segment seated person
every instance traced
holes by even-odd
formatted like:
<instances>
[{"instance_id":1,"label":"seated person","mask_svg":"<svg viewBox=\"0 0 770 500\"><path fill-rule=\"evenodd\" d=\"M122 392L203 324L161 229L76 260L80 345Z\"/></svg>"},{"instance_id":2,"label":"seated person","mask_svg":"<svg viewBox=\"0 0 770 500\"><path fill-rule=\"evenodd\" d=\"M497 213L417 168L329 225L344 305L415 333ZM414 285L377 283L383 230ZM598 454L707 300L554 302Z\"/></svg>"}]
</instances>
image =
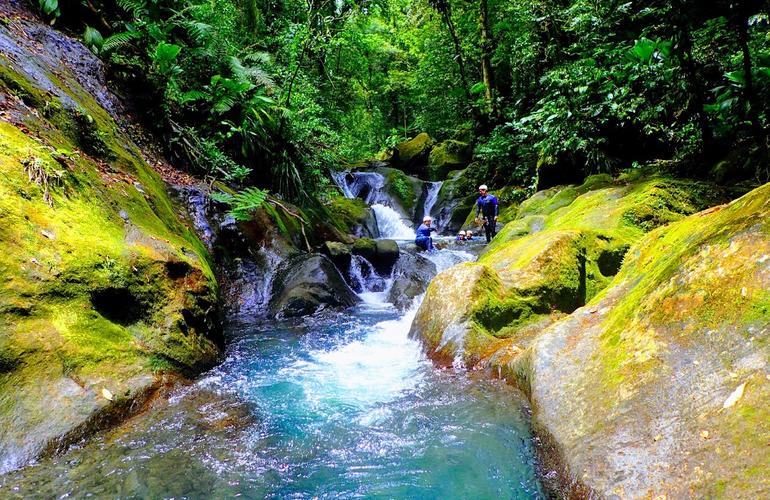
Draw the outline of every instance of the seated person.
<instances>
[{"instance_id":1,"label":"seated person","mask_svg":"<svg viewBox=\"0 0 770 500\"><path fill-rule=\"evenodd\" d=\"M456 237L456 241L462 241L466 240L466 232L461 230Z\"/></svg>"},{"instance_id":2,"label":"seated person","mask_svg":"<svg viewBox=\"0 0 770 500\"><path fill-rule=\"evenodd\" d=\"M465 232L465 240L467 241L471 241L474 239L473 232L469 230Z\"/></svg>"},{"instance_id":3,"label":"seated person","mask_svg":"<svg viewBox=\"0 0 770 500\"><path fill-rule=\"evenodd\" d=\"M416 231L416 235L415 244L422 249L430 252L434 251L433 241L430 233L437 230L432 226L431 228L432 218L426 215L423 220L423 224L418 227Z\"/></svg>"}]
</instances>

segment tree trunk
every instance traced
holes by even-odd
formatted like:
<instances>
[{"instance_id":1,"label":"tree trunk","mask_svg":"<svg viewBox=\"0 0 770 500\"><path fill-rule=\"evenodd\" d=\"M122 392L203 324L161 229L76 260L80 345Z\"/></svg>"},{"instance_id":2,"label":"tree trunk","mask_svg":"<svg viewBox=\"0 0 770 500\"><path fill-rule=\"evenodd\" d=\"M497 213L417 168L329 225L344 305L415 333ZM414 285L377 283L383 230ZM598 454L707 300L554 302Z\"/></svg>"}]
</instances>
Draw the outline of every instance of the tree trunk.
<instances>
[{"instance_id":1,"label":"tree trunk","mask_svg":"<svg viewBox=\"0 0 770 500\"><path fill-rule=\"evenodd\" d=\"M461 44L451 17L451 10L447 2L445 9L442 9L442 13L454 45L455 57L457 61L459 68L462 86L469 103L472 99L466 75L464 60L462 54Z\"/></svg>"},{"instance_id":2,"label":"tree trunk","mask_svg":"<svg viewBox=\"0 0 770 500\"><path fill-rule=\"evenodd\" d=\"M494 44L489 26L488 11L488 0L480 0L479 19L480 30L481 60L482 78L485 89L485 99L487 107L487 113L495 119L499 116L498 108L496 100L496 92L493 69L491 63L492 55L494 51Z\"/></svg>"},{"instance_id":3,"label":"tree trunk","mask_svg":"<svg viewBox=\"0 0 770 500\"><path fill-rule=\"evenodd\" d=\"M733 21L737 32L738 44L742 53L743 70L745 78L745 83L743 91L743 95L745 114L751 125L752 133L759 147L763 162L768 161L766 132L762 126L757 110L759 105L757 101L754 86L752 70L753 70L749 45L748 22L748 16L740 14Z\"/></svg>"},{"instance_id":4,"label":"tree trunk","mask_svg":"<svg viewBox=\"0 0 770 500\"><path fill-rule=\"evenodd\" d=\"M701 133L702 145L702 152L705 158L711 153L713 144L713 134L705 110L705 90L697 71L692 49L691 28L687 10L681 0L675 3L674 27L676 44L675 46L677 55L685 75L691 99L688 108L695 116Z\"/></svg>"}]
</instances>

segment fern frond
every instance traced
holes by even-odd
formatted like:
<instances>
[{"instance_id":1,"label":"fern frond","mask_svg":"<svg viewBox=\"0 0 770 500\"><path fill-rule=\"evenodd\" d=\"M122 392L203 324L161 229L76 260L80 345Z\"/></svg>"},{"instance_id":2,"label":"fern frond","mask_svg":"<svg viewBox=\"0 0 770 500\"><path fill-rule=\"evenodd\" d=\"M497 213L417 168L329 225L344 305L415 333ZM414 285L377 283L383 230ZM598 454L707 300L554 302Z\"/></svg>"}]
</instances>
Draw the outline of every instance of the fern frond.
<instances>
[{"instance_id":1,"label":"fern frond","mask_svg":"<svg viewBox=\"0 0 770 500\"><path fill-rule=\"evenodd\" d=\"M267 52L259 51L261 52L252 52L248 53L241 58L248 63L260 65L266 65L272 63L272 56Z\"/></svg>"},{"instance_id":2,"label":"fern frond","mask_svg":"<svg viewBox=\"0 0 770 500\"><path fill-rule=\"evenodd\" d=\"M200 46L205 46L207 41L210 39L212 30L213 29L211 25L198 21L185 21L179 24L186 30L188 34L194 43Z\"/></svg>"},{"instance_id":3,"label":"fern frond","mask_svg":"<svg viewBox=\"0 0 770 500\"><path fill-rule=\"evenodd\" d=\"M267 198L268 192L254 187L249 187L244 190L239 192L234 195L229 203L231 207L230 214L237 220L244 221L251 220L254 211L261 207Z\"/></svg>"},{"instance_id":4,"label":"fern frond","mask_svg":"<svg viewBox=\"0 0 770 500\"><path fill-rule=\"evenodd\" d=\"M231 70L236 79L242 82L251 82L259 86L262 86L268 88L273 88L275 85L274 81L268 73L260 68L249 66L245 66L238 57L231 56L229 60Z\"/></svg>"},{"instance_id":5,"label":"fern frond","mask_svg":"<svg viewBox=\"0 0 770 500\"><path fill-rule=\"evenodd\" d=\"M129 13L135 18L139 18L148 13L146 0L116 0L116 4L122 9Z\"/></svg>"},{"instance_id":6,"label":"fern frond","mask_svg":"<svg viewBox=\"0 0 770 500\"><path fill-rule=\"evenodd\" d=\"M177 99L180 104L186 104L186 103L203 99L210 97L209 94L203 91L195 90L191 90L183 93Z\"/></svg>"},{"instance_id":7,"label":"fern frond","mask_svg":"<svg viewBox=\"0 0 770 500\"><path fill-rule=\"evenodd\" d=\"M126 32L115 33L104 40L101 49L104 52L108 52L129 44L133 40L139 39L142 35L136 31L124 31Z\"/></svg>"}]
</instances>

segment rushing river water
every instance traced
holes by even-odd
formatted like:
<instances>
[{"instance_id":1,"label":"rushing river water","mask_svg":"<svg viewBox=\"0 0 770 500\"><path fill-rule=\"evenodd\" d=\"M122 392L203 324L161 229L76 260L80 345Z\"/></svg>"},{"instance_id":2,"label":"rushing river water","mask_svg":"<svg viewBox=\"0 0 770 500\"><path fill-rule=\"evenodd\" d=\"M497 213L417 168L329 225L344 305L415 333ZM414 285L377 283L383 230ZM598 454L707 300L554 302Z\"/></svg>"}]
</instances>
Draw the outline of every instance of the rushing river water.
<instances>
[{"instance_id":1,"label":"rushing river water","mask_svg":"<svg viewBox=\"0 0 770 500\"><path fill-rule=\"evenodd\" d=\"M137 417L124 426L54 460L47 460L0 478L0 496L160 498L164 497L331 498L537 498L544 496L534 472L533 448L524 403L516 391L501 383L475 378L466 373L435 369L422 355L419 343L406 336L416 309L401 314L383 301L385 293L362 293L363 303L345 314L326 315L298 324L235 330L224 363L201 377L195 384L176 390L170 400ZM446 252L446 263L458 259L457 253Z\"/></svg>"}]
</instances>

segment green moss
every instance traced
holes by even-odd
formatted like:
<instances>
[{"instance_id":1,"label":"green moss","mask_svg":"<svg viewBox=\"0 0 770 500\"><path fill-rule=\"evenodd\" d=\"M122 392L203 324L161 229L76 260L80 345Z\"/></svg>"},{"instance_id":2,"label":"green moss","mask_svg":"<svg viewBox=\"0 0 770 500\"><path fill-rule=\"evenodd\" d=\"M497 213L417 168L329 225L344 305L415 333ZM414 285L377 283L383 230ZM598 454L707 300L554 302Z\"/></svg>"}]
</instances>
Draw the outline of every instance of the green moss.
<instances>
[{"instance_id":1,"label":"green moss","mask_svg":"<svg viewBox=\"0 0 770 500\"><path fill-rule=\"evenodd\" d=\"M454 170L467 166L470 161L470 148L468 144L453 140L448 140L437 145L430 151L428 166L428 179L434 181L438 181L446 179L449 173Z\"/></svg>"},{"instance_id":2,"label":"green moss","mask_svg":"<svg viewBox=\"0 0 770 500\"><path fill-rule=\"evenodd\" d=\"M88 390L92 387L143 384L152 379L151 359L160 356L175 363L175 371L194 372L214 363L219 353L210 336L217 290L209 256L200 240L181 222L161 180L104 109L63 70L61 78L52 76L79 106L75 112L65 108L57 97L41 90L9 68L6 60L0 60L0 88L24 96L24 103L38 111L34 113L18 107L24 128L0 122L0 218L0 242L4 248L0 256L0 394L0 420L11 419L33 429L40 415L10 416L20 407L46 401L54 409L70 403L59 398L62 376ZM75 411L83 411L82 420L88 417L89 402ZM108 162L94 162L93 155ZM33 181L27 172L34 171Z\"/></svg>"},{"instance_id":3,"label":"green moss","mask_svg":"<svg viewBox=\"0 0 770 500\"><path fill-rule=\"evenodd\" d=\"M387 172L386 179L389 192L394 195L403 208L409 210L413 209L417 201L417 196L413 181L407 175L400 171L391 169Z\"/></svg>"},{"instance_id":4,"label":"green moss","mask_svg":"<svg viewBox=\"0 0 770 500\"><path fill-rule=\"evenodd\" d=\"M396 147L399 153L399 160L402 162L410 162L416 157L426 153L429 148L433 145L433 141L428 134L423 132L414 137L413 139L397 144Z\"/></svg>"},{"instance_id":5,"label":"green moss","mask_svg":"<svg viewBox=\"0 0 770 500\"><path fill-rule=\"evenodd\" d=\"M376 244L375 240L368 238L358 238L354 243L352 249L352 253L363 255L376 253Z\"/></svg>"}]
</instances>

